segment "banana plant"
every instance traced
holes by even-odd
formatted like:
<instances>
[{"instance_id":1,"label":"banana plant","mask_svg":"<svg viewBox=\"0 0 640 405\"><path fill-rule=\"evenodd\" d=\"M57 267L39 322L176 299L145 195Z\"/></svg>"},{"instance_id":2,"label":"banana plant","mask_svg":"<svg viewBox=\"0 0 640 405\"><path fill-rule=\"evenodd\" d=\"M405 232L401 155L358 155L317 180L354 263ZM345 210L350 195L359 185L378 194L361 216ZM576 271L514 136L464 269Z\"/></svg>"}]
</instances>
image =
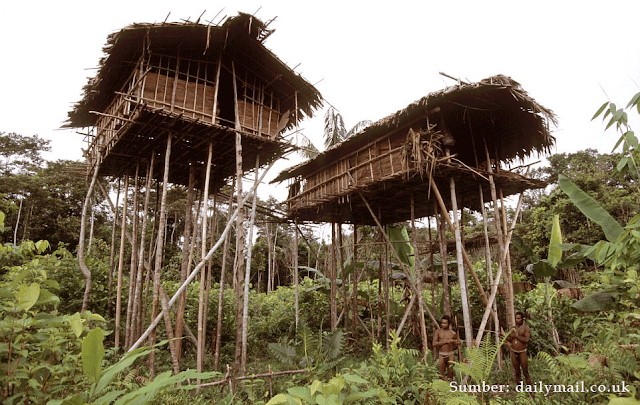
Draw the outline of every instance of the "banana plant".
<instances>
[{"instance_id":1,"label":"banana plant","mask_svg":"<svg viewBox=\"0 0 640 405\"><path fill-rule=\"evenodd\" d=\"M626 306L628 311L640 297L640 279L637 274L640 269L638 262L640 255L640 214L632 219L624 228L592 198L567 178L562 175L559 179L559 186L569 197L582 213L602 228L607 240L602 240L584 250L583 256L605 266L606 270L602 276L604 288L574 303L573 307L579 311L588 312L596 312L614 309L619 304Z\"/></svg>"}]
</instances>

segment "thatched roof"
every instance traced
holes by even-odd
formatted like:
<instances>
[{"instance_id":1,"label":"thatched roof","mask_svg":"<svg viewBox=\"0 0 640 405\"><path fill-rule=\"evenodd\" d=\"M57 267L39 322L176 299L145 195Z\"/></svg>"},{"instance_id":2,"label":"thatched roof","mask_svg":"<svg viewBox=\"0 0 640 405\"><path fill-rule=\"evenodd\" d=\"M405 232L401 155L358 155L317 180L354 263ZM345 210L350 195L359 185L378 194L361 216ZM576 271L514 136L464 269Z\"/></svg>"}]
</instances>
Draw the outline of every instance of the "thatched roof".
<instances>
[{"instance_id":1,"label":"thatched roof","mask_svg":"<svg viewBox=\"0 0 640 405\"><path fill-rule=\"evenodd\" d=\"M248 14L241 13L237 16L227 19L222 25L214 26L190 22L182 23L134 24L109 35L104 51L106 55L100 60L98 73L84 88L84 96L68 114L67 127L87 127L93 125L98 117L90 111L103 111L111 102L114 92L120 91L144 51L159 54L174 55L180 52L180 57L216 61L220 54L235 61L259 69L256 73L276 91L286 95L297 93L298 114L292 114L287 129L296 126L296 116L299 121L322 105L321 95L317 89L289 67L263 45L263 41L272 33L262 21ZM283 110L295 111L295 101L293 97L284 97Z\"/></svg>"},{"instance_id":2,"label":"thatched roof","mask_svg":"<svg viewBox=\"0 0 640 405\"><path fill-rule=\"evenodd\" d=\"M504 75L497 75L475 83L463 83L431 93L403 109L372 124L353 136L342 142L333 146L314 158L281 172L272 182L279 182L291 177L302 176L314 172L337 158L353 151L388 133L411 125L426 118L429 112L439 108L445 119L448 128L456 139L455 153L461 161L474 166L474 159L471 139L476 139L476 148L482 148L482 141L477 139L479 134L484 134L492 157L496 152L501 162L510 162L516 159L522 160L534 153L549 153L556 139L550 134L549 122L556 124L556 118L552 111L540 105L523 90L518 82Z\"/></svg>"}]
</instances>

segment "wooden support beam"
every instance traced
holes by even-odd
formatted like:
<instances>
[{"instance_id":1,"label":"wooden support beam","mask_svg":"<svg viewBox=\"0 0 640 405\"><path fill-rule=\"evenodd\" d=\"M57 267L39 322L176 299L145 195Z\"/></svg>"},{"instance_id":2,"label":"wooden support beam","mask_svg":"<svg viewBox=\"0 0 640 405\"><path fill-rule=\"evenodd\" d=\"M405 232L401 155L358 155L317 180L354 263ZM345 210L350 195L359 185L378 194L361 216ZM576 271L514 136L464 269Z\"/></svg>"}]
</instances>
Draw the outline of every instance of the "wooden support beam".
<instances>
[{"instance_id":1,"label":"wooden support beam","mask_svg":"<svg viewBox=\"0 0 640 405\"><path fill-rule=\"evenodd\" d=\"M448 214L448 211L445 205L439 190L435 182L431 176L430 179L431 189L435 195L443 217L446 221L453 234L455 228L453 223L451 219ZM478 277L468 256L463 246L462 249L462 257L471 274L478 289L480 296L483 301L484 305L486 305L488 301L483 287Z\"/></svg>"},{"instance_id":2,"label":"wooden support beam","mask_svg":"<svg viewBox=\"0 0 640 405\"><path fill-rule=\"evenodd\" d=\"M200 278L198 312L197 337L197 353L196 364L197 372L202 372L204 356L206 336L205 319L206 315L204 310L205 306L206 265L202 267ZM207 222L208 202L209 188L213 150L213 145L210 141L208 149L207 162L205 168L205 174L202 203L203 208L202 210L203 214L201 236L201 261L205 258L207 235ZM197 378L197 384L200 384L200 378Z\"/></svg>"},{"instance_id":3,"label":"wooden support beam","mask_svg":"<svg viewBox=\"0 0 640 405\"><path fill-rule=\"evenodd\" d=\"M388 246L389 246L399 264L402 266L409 276L408 278L410 287L415 294L417 294L417 290L416 286L414 282L410 276L411 272L407 268L406 266L399 257L397 253L393 248L390 240L388 236L368 202L360 192L358 192L361 199L362 199L377 225L383 238L384 238ZM425 308L431 319L434 324L439 327L437 320L435 318L429 309L425 307Z\"/></svg>"},{"instance_id":4,"label":"wooden support beam","mask_svg":"<svg viewBox=\"0 0 640 405\"><path fill-rule=\"evenodd\" d=\"M462 254L463 248L461 238L460 226L458 218L458 212L455 183L453 177L450 177L451 200L454 224L454 235L456 243L457 263L462 306L465 331L465 340L468 348L472 347L472 335L473 331L470 314L467 286L467 281L463 263L462 262ZM469 266L471 271L473 266Z\"/></svg>"},{"instance_id":5,"label":"wooden support beam","mask_svg":"<svg viewBox=\"0 0 640 405\"><path fill-rule=\"evenodd\" d=\"M169 301L167 307L170 309L177 300L179 295L183 293L207 261L210 260L215 252L220 246L226 237L232 227L232 223L237 217L242 209L244 202L248 200L252 196L256 189L256 184L244 198L241 197L241 202L236 208L233 214L230 216L226 226L219 239L213 247L207 253L205 260L200 261L185 281L181 285ZM157 326L163 315L159 313L152 321L145 332L140 337L128 350L127 354L136 349L142 344ZM269 167L262 173L260 180L261 181L276 161L270 163Z\"/></svg>"}]
</instances>

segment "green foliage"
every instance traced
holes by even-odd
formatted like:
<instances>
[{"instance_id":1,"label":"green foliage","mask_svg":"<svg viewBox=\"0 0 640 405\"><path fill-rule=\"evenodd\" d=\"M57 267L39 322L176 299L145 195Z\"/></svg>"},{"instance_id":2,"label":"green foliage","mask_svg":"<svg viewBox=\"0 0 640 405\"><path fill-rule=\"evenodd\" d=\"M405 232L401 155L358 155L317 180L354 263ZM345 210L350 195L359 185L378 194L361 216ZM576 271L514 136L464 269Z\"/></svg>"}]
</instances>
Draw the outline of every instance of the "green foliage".
<instances>
[{"instance_id":1,"label":"green foliage","mask_svg":"<svg viewBox=\"0 0 640 405\"><path fill-rule=\"evenodd\" d=\"M484 381L488 382L490 374L493 368L495 360L499 351L507 337L503 337L499 345L495 344L490 333L486 333L479 347L473 346L465 350L465 355L466 361L462 363L460 362L454 362L454 369L459 373L470 378L477 383Z\"/></svg>"},{"instance_id":2,"label":"green foliage","mask_svg":"<svg viewBox=\"0 0 640 405\"><path fill-rule=\"evenodd\" d=\"M601 226L607 239L611 242L615 242L623 232L622 228L616 220L590 196L584 192L570 180L566 177L561 175L559 179L559 185L562 191L566 193L574 204L579 208L582 213L597 224Z\"/></svg>"},{"instance_id":3,"label":"green foliage","mask_svg":"<svg viewBox=\"0 0 640 405\"><path fill-rule=\"evenodd\" d=\"M320 372L329 367L334 367L338 359L342 352L344 341L344 333L340 328L330 332L319 330L317 337L305 323L299 326L295 342L287 343L270 343L268 347L270 352L284 365L313 368Z\"/></svg>"},{"instance_id":4,"label":"green foliage","mask_svg":"<svg viewBox=\"0 0 640 405\"><path fill-rule=\"evenodd\" d=\"M374 342L371 357L360 365L355 371L374 386L382 389L398 404L421 404L424 397L425 388L432 379L437 378L438 372L435 364L431 363L425 364L419 361L420 354L418 350L401 347L401 339L392 332L389 341L389 349L385 350L380 343Z\"/></svg>"},{"instance_id":5,"label":"green foliage","mask_svg":"<svg viewBox=\"0 0 640 405\"><path fill-rule=\"evenodd\" d=\"M325 383L319 380L315 380L307 386L289 388L286 394L282 393L276 395L267 402L267 405L289 404L293 405L312 404L331 404L335 405L344 404L367 403L376 403L380 404L389 403L395 403L392 399L388 397L384 391L378 388L367 388L368 382L357 375L353 374L338 374Z\"/></svg>"},{"instance_id":6,"label":"green foliage","mask_svg":"<svg viewBox=\"0 0 640 405\"><path fill-rule=\"evenodd\" d=\"M71 315L61 315L57 309L60 300L55 294L59 288L57 281L48 277L56 261L55 256L40 256L42 252L48 248L48 244L40 242L24 244L20 246L3 246L0 250L1 255L10 254L21 261L8 268L0 284L0 384L3 403L8 404L27 403L42 404L53 398L60 398L76 390L81 391L87 387L79 369L81 340L94 324L104 324L105 320L100 316L88 312Z\"/></svg>"},{"instance_id":7,"label":"green foliage","mask_svg":"<svg viewBox=\"0 0 640 405\"><path fill-rule=\"evenodd\" d=\"M85 373L93 382L86 395L84 392L72 395L63 400L51 401L49 405L56 405L93 404L97 405L108 404L122 405L127 404L147 404L153 401L160 393L178 390L188 390L196 388L196 386L179 386L185 381L198 378L208 379L221 374L216 372L198 373L193 370L187 370L174 375L169 371L160 374L152 381L143 386L132 389L120 389L114 378L129 369L137 359L146 356L157 347L164 345L169 341L160 342L152 347L138 349L131 352L122 359L103 371L102 366L102 359L104 352L103 342L104 332L99 327L91 331L83 341L82 346L82 360Z\"/></svg>"}]
</instances>

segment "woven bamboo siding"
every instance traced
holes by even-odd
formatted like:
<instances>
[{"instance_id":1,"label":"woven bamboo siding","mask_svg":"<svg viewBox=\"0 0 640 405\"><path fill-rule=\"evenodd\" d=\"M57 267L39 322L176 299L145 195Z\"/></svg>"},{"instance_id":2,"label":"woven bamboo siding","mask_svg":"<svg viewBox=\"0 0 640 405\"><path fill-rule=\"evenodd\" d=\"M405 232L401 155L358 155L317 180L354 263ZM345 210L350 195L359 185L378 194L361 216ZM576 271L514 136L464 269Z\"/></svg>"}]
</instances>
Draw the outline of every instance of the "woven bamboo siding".
<instances>
[{"instance_id":1,"label":"woven bamboo siding","mask_svg":"<svg viewBox=\"0 0 640 405\"><path fill-rule=\"evenodd\" d=\"M302 184L301 192L289 200L290 208L294 210L300 208L331 200L337 197L344 197L357 189L362 189L372 184L402 175L408 168L403 166L403 154L406 137L406 132L397 133L376 140L370 144L309 175Z\"/></svg>"},{"instance_id":2,"label":"woven bamboo siding","mask_svg":"<svg viewBox=\"0 0 640 405\"><path fill-rule=\"evenodd\" d=\"M281 115L279 112L268 107L241 100L239 100L238 105L240 121L242 129L248 132L255 133L265 134L272 136L276 134L277 128ZM260 126L260 115L263 120Z\"/></svg>"},{"instance_id":3,"label":"woven bamboo siding","mask_svg":"<svg viewBox=\"0 0 640 405\"><path fill-rule=\"evenodd\" d=\"M151 72L146 75L144 83L144 91L142 97L143 101L152 107L165 109L175 113L183 114L184 116L208 122L212 122L213 118L214 94L214 87L195 80L190 81L187 76L179 77L177 80L173 77Z\"/></svg>"}]
</instances>

